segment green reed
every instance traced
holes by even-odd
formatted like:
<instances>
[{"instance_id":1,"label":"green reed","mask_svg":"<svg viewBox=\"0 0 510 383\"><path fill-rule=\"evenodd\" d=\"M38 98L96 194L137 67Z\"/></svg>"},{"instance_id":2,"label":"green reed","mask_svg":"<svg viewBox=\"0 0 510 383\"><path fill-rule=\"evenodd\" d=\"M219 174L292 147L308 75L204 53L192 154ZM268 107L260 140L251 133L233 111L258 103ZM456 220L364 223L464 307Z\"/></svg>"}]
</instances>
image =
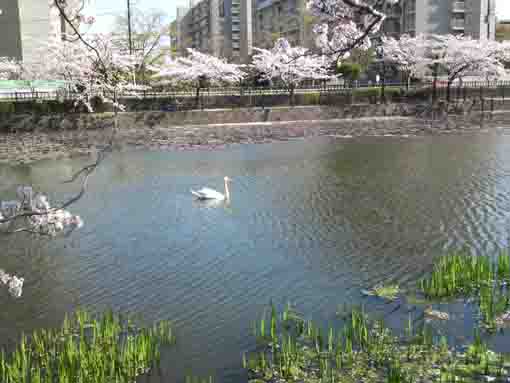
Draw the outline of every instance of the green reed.
<instances>
[{"instance_id":1,"label":"green reed","mask_svg":"<svg viewBox=\"0 0 510 383\"><path fill-rule=\"evenodd\" d=\"M491 352L477 335L465 355L458 355L450 350L445 336L434 336L432 327L424 323L419 330L409 324L405 338L395 337L382 321L371 320L362 308L355 308L345 315L340 326L330 326L324 330L309 321L304 321L298 314L295 321L289 319L291 309L275 324L276 332L274 337L266 337L266 347L243 357L243 367L248 370L253 381L266 382L284 380L290 382L321 382L325 383L342 382L390 382L394 383L420 381L441 382L480 382L484 375L500 376L508 360L501 355ZM279 319L274 310L272 316ZM422 380L414 380L419 376Z\"/></svg>"},{"instance_id":2,"label":"green reed","mask_svg":"<svg viewBox=\"0 0 510 383\"><path fill-rule=\"evenodd\" d=\"M481 287L510 281L510 256L506 250L499 252L494 260L488 256L474 256L464 253L455 253L441 257L435 264L431 275L421 280L420 285L423 292L428 298L447 298L469 294L478 291Z\"/></svg>"},{"instance_id":3,"label":"green reed","mask_svg":"<svg viewBox=\"0 0 510 383\"><path fill-rule=\"evenodd\" d=\"M36 331L28 338L24 335L15 349L8 354L4 350L0 355L0 382L5 383L104 383L108 382L133 383L137 376L148 373L152 368L159 365L162 346L171 344L175 341L169 322L161 322L149 328L135 326L131 318L123 318L110 311L99 317L94 317L84 311L79 311L70 318L66 316L60 329L50 330L45 329Z\"/></svg>"},{"instance_id":4,"label":"green reed","mask_svg":"<svg viewBox=\"0 0 510 383\"><path fill-rule=\"evenodd\" d=\"M435 265L431 275L421 280L420 285L422 293L429 299L444 299L460 297L466 297L473 298L478 307L483 326L489 331L495 331L501 324L500 316L510 309L510 298L507 284L510 280L510 257L507 251L501 251L494 259L487 256L474 256L464 253L457 253L441 257Z\"/></svg>"},{"instance_id":5,"label":"green reed","mask_svg":"<svg viewBox=\"0 0 510 383\"><path fill-rule=\"evenodd\" d=\"M490 257L486 256L473 256L463 253L455 253L453 254L441 257L435 265L432 273L429 277L425 278L420 281L421 289L427 298L446 298L469 294L483 286L491 285L498 275L498 268L499 262L508 257L505 253L498 255L498 261L495 265ZM501 269L501 273L505 273L505 269Z\"/></svg>"},{"instance_id":6,"label":"green reed","mask_svg":"<svg viewBox=\"0 0 510 383\"><path fill-rule=\"evenodd\" d=\"M214 380L212 376L208 376L207 378L202 378L197 376L191 375L186 375L185 378L185 383L214 383Z\"/></svg>"}]
</instances>

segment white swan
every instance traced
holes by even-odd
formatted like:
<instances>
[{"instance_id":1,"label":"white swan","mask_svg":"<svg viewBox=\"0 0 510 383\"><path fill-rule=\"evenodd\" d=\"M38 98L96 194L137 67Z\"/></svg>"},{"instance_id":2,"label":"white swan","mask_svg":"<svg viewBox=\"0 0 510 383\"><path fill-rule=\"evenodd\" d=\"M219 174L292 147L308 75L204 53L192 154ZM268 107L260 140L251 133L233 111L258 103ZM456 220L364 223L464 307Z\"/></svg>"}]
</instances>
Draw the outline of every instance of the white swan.
<instances>
[{"instance_id":1,"label":"white swan","mask_svg":"<svg viewBox=\"0 0 510 383\"><path fill-rule=\"evenodd\" d=\"M224 177L225 195L213 189L205 187L197 191L191 190L191 192L197 199L204 200L215 200L222 201L226 199L227 201L230 200L230 194L228 185L231 180L229 177Z\"/></svg>"}]
</instances>

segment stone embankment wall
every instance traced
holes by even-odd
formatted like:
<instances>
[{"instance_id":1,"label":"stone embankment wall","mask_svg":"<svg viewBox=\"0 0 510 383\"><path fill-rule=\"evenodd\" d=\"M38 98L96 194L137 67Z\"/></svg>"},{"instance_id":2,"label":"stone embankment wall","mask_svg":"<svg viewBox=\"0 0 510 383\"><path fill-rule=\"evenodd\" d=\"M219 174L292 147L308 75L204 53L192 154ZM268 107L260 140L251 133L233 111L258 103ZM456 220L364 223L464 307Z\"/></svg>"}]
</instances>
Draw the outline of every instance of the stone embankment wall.
<instances>
[{"instance_id":1,"label":"stone embankment wall","mask_svg":"<svg viewBox=\"0 0 510 383\"><path fill-rule=\"evenodd\" d=\"M448 115L440 109L431 111L425 106L402 104L381 105L352 105L340 108L328 107L304 107L263 109L259 108L176 112L155 112L119 113L115 142L118 147L140 147L166 149L212 148L230 144L267 142L319 135L343 136L423 135L468 132L492 129L497 126L510 126L510 112L481 113L473 110L469 113L460 113L456 115ZM88 154L104 146L113 132L114 116L110 113L97 114L73 114L59 115L13 114L7 119L0 120L0 162L17 163L27 163L46 158L56 158Z\"/></svg>"}]
</instances>

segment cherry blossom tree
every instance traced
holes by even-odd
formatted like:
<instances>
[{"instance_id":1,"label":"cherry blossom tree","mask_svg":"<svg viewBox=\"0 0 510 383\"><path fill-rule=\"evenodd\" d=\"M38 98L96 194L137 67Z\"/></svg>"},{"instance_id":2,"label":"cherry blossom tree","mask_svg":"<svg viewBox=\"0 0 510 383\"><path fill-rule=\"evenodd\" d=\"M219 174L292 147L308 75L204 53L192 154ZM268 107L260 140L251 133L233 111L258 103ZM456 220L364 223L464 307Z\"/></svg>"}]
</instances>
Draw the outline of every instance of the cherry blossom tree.
<instances>
[{"instance_id":1,"label":"cherry blossom tree","mask_svg":"<svg viewBox=\"0 0 510 383\"><path fill-rule=\"evenodd\" d=\"M241 70L242 66L237 64L229 63L224 59L202 53L188 47L188 57L180 57L175 60L168 58L158 71L155 77L162 78L171 83L187 83L192 85L196 90L196 101L198 105L200 90L207 83L215 85L238 83L247 75Z\"/></svg>"},{"instance_id":2,"label":"cherry blossom tree","mask_svg":"<svg viewBox=\"0 0 510 383\"><path fill-rule=\"evenodd\" d=\"M447 101L450 101L450 93L451 85L457 80L468 74L482 76L488 78L497 78L505 74L503 62L504 48L501 44L495 41L478 40L463 36L448 35L444 36L436 37L439 41L437 48L438 54L432 61L438 64L446 73L448 77L447 88Z\"/></svg>"},{"instance_id":3,"label":"cherry blossom tree","mask_svg":"<svg viewBox=\"0 0 510 383\"><path fill-rule=\"evenodd\" d=\"M136 66L136 70L134 74L140 82L145 83L150 77L150 68L157 63L161 63L165 55L171 52L167 39L170 33L170 29L166 21L166 14L160 10L152 10L146 11L136 8L132 10L131 25L132 46L129 45L129 37L128 20L126 16L122 15L117 16L113 39L119 50L127 52L131 51L135 58Z\"/></svg>"},{"instance_id":4,"label":"cherry blossom tree","mask_svg":"<svg viewBox=\"0 0 510 383\"><path fill-rule=\"evenodd\" d=\"M385 62L393 65L406 75L408 85L410 80L413 77L423 77L430 64L431 66L432 60L426 55L428 44L427 40L423 34L413 37L407 35L403 35L398 39L383 37L382 40L382 58Z\"/></svg>"},{"instance_id":5,"label":"cherry blossom tree","mask_svg":"<svg viewBox=\"0 0 510 383\"><path fill-rule=\"evenodd\" d=\"M269 50L258 48L253 48L258 53L253 56L253 65L258 72L262 74L262 78L271 81L280 81L289 91L292 104L293 103L294 89L305 80L314 79L319 79L324 80L331 77L328 73L327 67L328 63L324 56L309 55L304 47L292 47L286 39L280 38L276 42L273 48Z\"/></svg>"},{"instance_id":6,"label":"cherry blossom tree","mask_svg":"<svg viewBox=\"0 0 510 383\"><path fill-rule=\"evenodd\" d=\"M48 79L61 79L67 81L74 90L81 95L81 101L90 108L90 97L97 94L113 102L115 115L121 107L118 103L116 95L120 91L132 87L125 72L132 68L133 61L130 56L113 48L110 37L99 35L86 36L80 32L80 25L94 21L82 14L84 2L80 0L50 0L51 12L56 13L54 20L64 19L66 33L62 34L58 26L53 28L52 36L46 41L41 41L41 60L35 63L27 63L22 66L22 77L29 79L43 78ZM81 182L79 192L65 202L50 204L48 197L29 186L20 186L17 191L17 200L0 202L0 234L13 234L26 233L34 235L54 236L81 227L83 223L79 216L71 214L68 209L84 195L90 178L112 148L117 122L116 117L113 132L109 140L99 152L95 161L76 172L67 183ZM13 296L21 295L24 280L0 270L0 285L6 285ZM3 72L12 71L13 61L2 60Z\"/></svg>"},{"instance_id":7,"label":"cherry blossom tree","mask_svg":"<svg viewBox=\"0 0 510 383\"><path fill-rule=\"evenodd\" d=\"M21 71L21 64L15 60L10 58L4 57L0 57L0 80L4 80L17 79Z\"/></svg>"},{"instance_id":8,"label":"cherry blossom tree","mask_svg":"<svg viewBox=\"0 0 510 383\"><path fill-rule=\"evenodd\" d=\"M466 36L448 35L422 35L415 37L404 36L400 40L390 39L383 39L384 55L386 60L394 63L403 70L407 71L410 75L423 74L427 68L432 68L436 78L438 71L443 71L447 76L447 101L450 100L451 85L456 81L467 75L482 76L486 78L497 78L505 74L504 63L505 57L508 57L508 44L504 44L493 41L483 40L476 40Z\"/></svg>"},{"instance_id":9,"label":"cherry blossom tree","mask_svg":"<svg viewBox=\"0 0 510 383\"><path fill-rule=\"evenodd\" d=\"M351 51L356 48L363 49L368 49L370 46L370 36L379 30L385 18L385 14L381 11L385 9L387 4L394 4L399 0L308 0L307 7L321 22L314 26L314 32L316 35L316 43L319 49L336 64L340 61L348 57Z\"/></svg>"}]
</instances>

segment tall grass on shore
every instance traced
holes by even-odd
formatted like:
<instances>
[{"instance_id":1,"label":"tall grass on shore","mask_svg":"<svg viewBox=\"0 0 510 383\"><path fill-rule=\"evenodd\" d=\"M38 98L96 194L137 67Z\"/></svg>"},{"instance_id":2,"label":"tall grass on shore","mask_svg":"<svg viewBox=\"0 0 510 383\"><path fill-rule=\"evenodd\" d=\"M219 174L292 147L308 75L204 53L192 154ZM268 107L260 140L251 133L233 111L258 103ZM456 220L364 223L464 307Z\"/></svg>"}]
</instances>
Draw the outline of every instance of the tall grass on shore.
<instances>
[{"instance_id":1,"label":"tall grass on shore","mask_svg":"<svg viewBox=\"0 0 510 383\"><path fill-rule=\"evenodd\" d=\"M372 321L362 309L353 309L344 316L342 325L337 327L331 326L324 330L294 313L290 315L288 307L280 317L273 308L269 319L263 320L275 323L275 331L267 332L263 326L265 347L261 347L259 339L257 348L251 353L243 356L243 365L249 372L251 382L256 383L286 381L286 382L325 383L343 382L348 383L361 382L372 383L389 382L393 383L428 382L478 382L485 381L506 382L510 361L505 356L494 353L484 344L479 336L475 336L475 342L463 353L449 349L446 337L435 336L431 328L425 323L416 328L412 324L411 318L404 337L395 337L382 321Z\"/></svg>"},{"instance_id":2,"label":"tall grass on shore","mask_svg":"<svg viewBox=\"0 0 510 383\"><path fill-rule=\"evenodd\" d=\"M174 336L168 322L161 322L150 328L138 327L129 316L125 318L110 312L96 318L84 311L78 311L70 318L66 317L60 329L35 331L30 337L23 335L16 349L9 353L2 351L0 355L0 382L5 383L104 383L108 382L125 383L134 383L137 376L149 373L152 368L159 365L161 346L174 343Z\"/></svg>"}]
</instances>

